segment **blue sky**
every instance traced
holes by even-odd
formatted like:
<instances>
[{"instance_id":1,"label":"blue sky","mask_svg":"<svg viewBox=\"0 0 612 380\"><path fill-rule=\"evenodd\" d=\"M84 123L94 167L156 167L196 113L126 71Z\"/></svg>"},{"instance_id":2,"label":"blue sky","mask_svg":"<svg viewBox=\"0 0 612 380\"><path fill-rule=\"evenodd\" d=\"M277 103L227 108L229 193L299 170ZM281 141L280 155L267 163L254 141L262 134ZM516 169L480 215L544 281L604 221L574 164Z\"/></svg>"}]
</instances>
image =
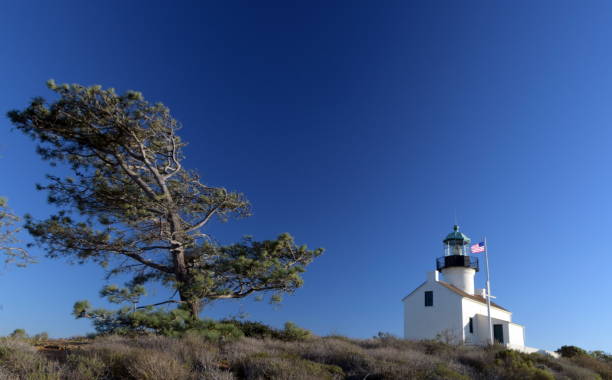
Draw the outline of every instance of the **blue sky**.
<instances>
[{"instance_id":1,"label":"blue sky","mask_svg":"<svg viewBox=\"0 0 612 380\"><path fill-rule=\"evenodd\" d=\"M46 79L142 91L148 100L164 102L183 125L182 136L188 142L186 166L197 169L207 183L244 192L254 205L254 217L211 227L221 241L232 242L247 234L263 240L288 231L301 243L327 250L305 273L305 286L278 306L247 300L218 303L202 313L214 319L247 311L250 318L278 326L289 320L322 334L337 333L367 338L381 331L402 335L402 297L422 282L443 252L441 240L456 221L474 241L486 235L490 244L492 288L500 304L514 311L514 321L526 326L527 345L554 350L565 343L612 352L611 303L612 280L608 274L612 227L612 52L610 48L612 4L600 0L581 4L567 1L375 2L153 2L19 2L4 3L0 10L0 111L25 107L33 95L52 96L44 85ZM104 285L104 271L94 266L71 266L60 260L45 259L43 250L35 249L41 263L24 269L5 268L0 276L0 335L19 327L60 337L92 331L88 321L74 320L70 313L74 300L85 299L103 305L96 292ZM36 156L32 142L12 129L4 115L0 120L0 190L17 213L44 217L53 211L34 186L50 168ZM152 297L164 298L165 292L158 288Z\"/></svg>"}]
</instances>

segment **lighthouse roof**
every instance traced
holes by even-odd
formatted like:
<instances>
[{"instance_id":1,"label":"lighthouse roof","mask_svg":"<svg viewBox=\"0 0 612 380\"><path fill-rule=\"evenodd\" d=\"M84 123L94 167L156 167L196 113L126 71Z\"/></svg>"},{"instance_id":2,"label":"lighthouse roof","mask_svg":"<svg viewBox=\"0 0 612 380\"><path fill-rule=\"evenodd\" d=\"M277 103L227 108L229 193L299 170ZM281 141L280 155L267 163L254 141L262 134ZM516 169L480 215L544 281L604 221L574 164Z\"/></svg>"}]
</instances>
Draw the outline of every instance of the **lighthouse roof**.
<instances>
[{"instance_id":1,"label":"lighthouse roof","mask_svg":"<svg viewBox=\"0 0 612 380\"><path fill-rule=\"evenodd\" d=\"M487 299L479 295L473 295L465 292L451 284L440 280L435 281L435 283L438 284L451 291L455 294L464 298L467 298L480 303L487 304ZM415 289L403 298L402 301L405 300L416 292L422 287L428 283L428 281L425 281ZM496 303L491 301L491 306L507 312L511 312L509 310L503 307Z\"/></svg>"},{"instance_id":2,"label":"lighthouse roof","mask_svg":"<svg viewBox=\"0 0 612 380\"><path fill-rule=\"evenodd\" d=\"M469 294L461 290L453 285L443 281L438 281L438 285L439 284L445 287L455 293L465 298L468 298L478 302L486 304L487 302L485 298L481 296ZM491 306L509 312L509 310L493 302L490 302Z\"/></svg>"},{"instance_id":3,"label":"lighthouse roof","mask_svg":"<svg viewBox=\"0 0 612 380\"><path fill-rule=\"evenodd\" d=\"M448 243L457 244L459 243L463 245L469 244L471 240L469 237L459 231L459 227L458 225L454 225L453 230L453 232L449 233L443 241L445 244Z\"/></svg>"}]
</instances>

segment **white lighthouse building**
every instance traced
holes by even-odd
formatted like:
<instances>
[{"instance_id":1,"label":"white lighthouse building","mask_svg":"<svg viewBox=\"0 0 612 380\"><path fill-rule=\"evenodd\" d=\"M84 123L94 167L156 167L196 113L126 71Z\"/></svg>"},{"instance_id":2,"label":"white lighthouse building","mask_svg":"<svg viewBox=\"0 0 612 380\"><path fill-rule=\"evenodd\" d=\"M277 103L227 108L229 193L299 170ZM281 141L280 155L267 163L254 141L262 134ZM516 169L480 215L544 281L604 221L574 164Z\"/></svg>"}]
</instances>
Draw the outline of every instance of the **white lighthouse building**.
<instances>
[{"instance_id":1,"label":"white lighthouse building","mask_svg":"<svg viewBox=\"0 0 612 380\"><path fill-rule=\"evenodd\" d=\"M424 282L403 298L404 310L404 338L413 340L442 338L460 343L484 345L490 343L489 317L485 289L474 289L475 274L479 271L479 258L468 255L469 238L459 231L459 227L455 225L454 230L443 239L445 255L436 259L436 270L429 272ZM525 346L524 326L512 322L512 313L507 309L491 301L490 308L493 340L510 348L528 352L535 352L539 350Z\"/></svg>"}]
</instances>

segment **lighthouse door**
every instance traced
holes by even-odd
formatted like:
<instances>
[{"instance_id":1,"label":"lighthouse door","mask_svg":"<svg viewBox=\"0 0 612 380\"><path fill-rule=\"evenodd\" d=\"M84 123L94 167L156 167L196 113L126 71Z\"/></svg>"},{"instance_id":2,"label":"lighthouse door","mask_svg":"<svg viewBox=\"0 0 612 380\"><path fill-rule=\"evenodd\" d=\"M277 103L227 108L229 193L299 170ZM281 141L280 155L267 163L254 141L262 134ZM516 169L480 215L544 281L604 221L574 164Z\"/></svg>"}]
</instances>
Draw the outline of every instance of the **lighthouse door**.
<instances>
[{"instance_id":1,"label":"lighthouse door","mask_svg":"<svg viewBox=\"0 0 612 380\"><path fill-rule=\"evenodd\" d=\"M495 324L493 327L494 339L496 342L504 344L503 329L503 325L499 324Z\"/></svg>"}]
</instances>

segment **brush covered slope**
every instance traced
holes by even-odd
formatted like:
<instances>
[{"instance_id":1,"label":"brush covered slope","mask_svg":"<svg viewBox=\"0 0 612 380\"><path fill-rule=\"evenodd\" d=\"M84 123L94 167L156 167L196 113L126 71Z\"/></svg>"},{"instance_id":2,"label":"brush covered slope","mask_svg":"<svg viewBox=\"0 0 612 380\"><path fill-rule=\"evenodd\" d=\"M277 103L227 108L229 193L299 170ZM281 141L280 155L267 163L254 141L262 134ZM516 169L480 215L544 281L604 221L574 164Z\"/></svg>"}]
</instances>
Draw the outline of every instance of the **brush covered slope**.
<instances>
[{"instance_id":1,"label":"brush covered slope","mask_svg":"<svg viewBox=\"0 0 612 380\"><path fill-rule=\"evenodd\" d=\"M128 336L111 335L85 339L59 340L46 340L45 336L32 339L22 334L0 339L0 379L203 379L227 380L234 379L370 379L522 379L612 379L612 357L602 352L588 352L572 346L565 346L558 351L563 355L560 359L538 354L525 354L495 346L485 348L451 345L436 341L408 341L384 334L371 339L360 340L337 336L317 337L292 324L287 324L284 330L276 330L262 324L251 322L235 322L236 331L229 328L209 334L188 333L180 337L154 335Z\"/></svg>"}]
</instances>

